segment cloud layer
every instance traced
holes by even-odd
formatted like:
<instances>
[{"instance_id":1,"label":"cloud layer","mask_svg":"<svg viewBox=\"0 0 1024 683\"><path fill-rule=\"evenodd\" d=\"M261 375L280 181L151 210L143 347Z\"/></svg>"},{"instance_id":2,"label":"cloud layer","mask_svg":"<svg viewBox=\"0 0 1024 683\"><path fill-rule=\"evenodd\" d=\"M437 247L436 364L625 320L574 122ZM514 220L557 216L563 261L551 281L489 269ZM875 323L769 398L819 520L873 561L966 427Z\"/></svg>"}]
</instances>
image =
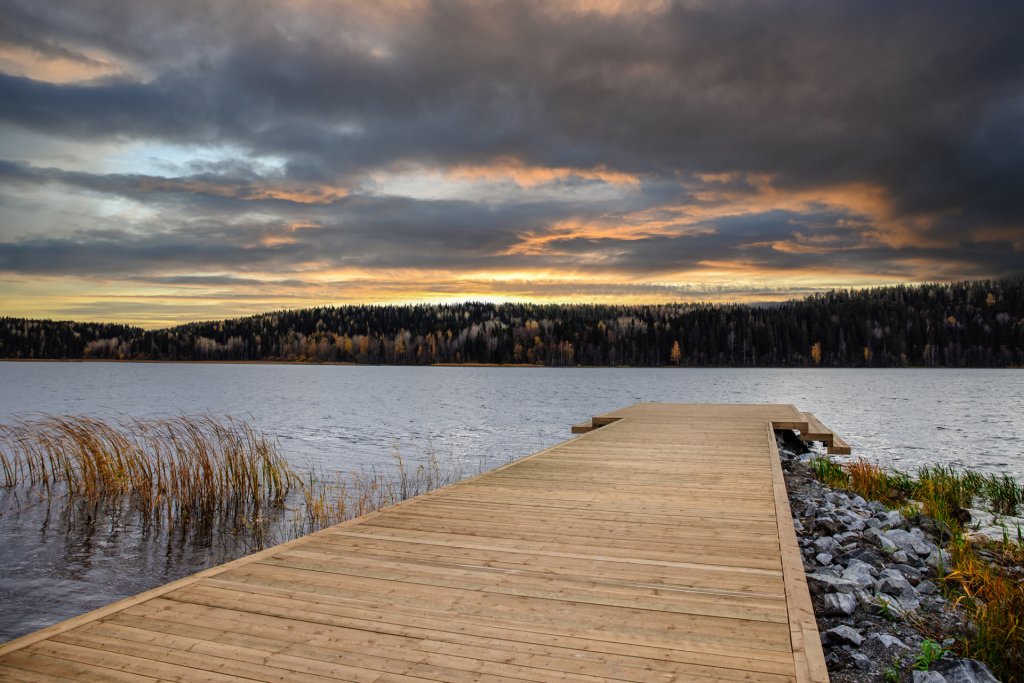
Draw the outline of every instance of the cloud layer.
<instances>
[{"instance_id":1,"label":"cloud layer","mask_svg":"<svg viewBox=\"0 0 1024 683\"><path fill-rule=\"evenodd\" d=\"M540 3L407 0L382 3L276 0L92 0L68 4L43 0L0 0L0 287L8 313L121 319L150 324L314 303L483 297L558 300L775 299L831 286L998 276L1024 269L1024 51L1018 45L1024 10L1020 2L758 0Z\"/></svg>"}]
</instances>

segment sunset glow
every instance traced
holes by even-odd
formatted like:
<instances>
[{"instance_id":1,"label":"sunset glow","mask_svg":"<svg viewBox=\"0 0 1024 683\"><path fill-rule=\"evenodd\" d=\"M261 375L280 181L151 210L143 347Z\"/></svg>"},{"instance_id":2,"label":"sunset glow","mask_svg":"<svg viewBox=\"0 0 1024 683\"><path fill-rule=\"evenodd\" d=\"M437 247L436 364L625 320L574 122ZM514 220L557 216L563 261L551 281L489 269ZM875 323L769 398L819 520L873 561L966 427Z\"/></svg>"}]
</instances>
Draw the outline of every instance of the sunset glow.
<instances>
[{"instance_id":1,"label":"sunset glow","mask_svg":"<svg viewBox=\"0 0 1024 683\"><path fill-rule=\"evenodd\" d=\"M1024 270L1024 99L1024 59L1016 45L1024 7L1012 2L981 7L963 3L647 2L486 3L467 0L378 3L257 0L65 3L13 0L4 3L0 58L0 315L122 322L151 326L329 304L473 300L563 302L777 301L833 288L1006 276Z\"/></svg>"}]
</instances>

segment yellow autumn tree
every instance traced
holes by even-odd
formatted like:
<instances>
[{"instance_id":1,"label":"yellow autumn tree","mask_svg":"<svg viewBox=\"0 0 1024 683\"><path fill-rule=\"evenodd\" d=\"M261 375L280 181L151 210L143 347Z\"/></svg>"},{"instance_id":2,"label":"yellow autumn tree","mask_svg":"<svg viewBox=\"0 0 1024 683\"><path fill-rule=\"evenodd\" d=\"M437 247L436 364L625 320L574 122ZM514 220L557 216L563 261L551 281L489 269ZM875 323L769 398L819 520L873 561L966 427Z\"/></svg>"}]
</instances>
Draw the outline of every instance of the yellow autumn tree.
<instances>
[{"instance_id":1,"label":"yellow autumn tree","mask_svg":"<svg viewBox=\"0 0 1024 683\"><path fill-rule=\"evenodd\" d=\"M820 365L822 357L822 351L820 342L815 342L812 346L810 351L812 359L815 365Z\"/></svg>"},{"instance_id":2,"label":"yellow autumn tree","mask_svg":"<svg viewBox=\"0 0 1024 683\"><path fill-rule=\"evenodd\" d=\"M670 354L670 358L671 362L677 366L681 364L681 349L678 340L673 343Z\"/></svg>"}]
</instances>

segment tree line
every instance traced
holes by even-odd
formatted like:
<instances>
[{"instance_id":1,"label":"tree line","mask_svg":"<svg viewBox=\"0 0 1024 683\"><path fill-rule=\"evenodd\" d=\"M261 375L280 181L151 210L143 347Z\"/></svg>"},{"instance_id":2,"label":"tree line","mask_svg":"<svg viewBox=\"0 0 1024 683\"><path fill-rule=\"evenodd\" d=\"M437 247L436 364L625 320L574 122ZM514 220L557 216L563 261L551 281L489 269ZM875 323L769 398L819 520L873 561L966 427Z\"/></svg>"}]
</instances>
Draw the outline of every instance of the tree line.
<instances>
[{"instance_id":1,"label":"tree line","mask_svg":"<svg viewBox=\"0 0 1024 683\"><path fill-rule=\"evenodd\" d=\"M1024 278L833 291L775 305L709 304L625 305L490 303L475 302L429 305L334 306L281 311L222 321L192 323L155 331L115 324L0 318L0 358L34 359L200 360L330 362L408 365L486 363L555 366L587 366L884 367L993 367L1024 366Z\"/></svg>"}]
</instances>

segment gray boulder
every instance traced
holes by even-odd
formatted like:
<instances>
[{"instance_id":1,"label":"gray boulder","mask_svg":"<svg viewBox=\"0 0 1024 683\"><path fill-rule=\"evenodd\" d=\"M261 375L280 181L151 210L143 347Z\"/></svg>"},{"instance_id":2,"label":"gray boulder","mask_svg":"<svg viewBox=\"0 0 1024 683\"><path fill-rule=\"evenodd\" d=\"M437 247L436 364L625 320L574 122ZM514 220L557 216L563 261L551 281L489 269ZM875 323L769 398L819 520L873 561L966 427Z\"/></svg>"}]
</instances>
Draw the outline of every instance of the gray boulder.
<instances>
[{"instance_id":1,"label":"gray boulder","mask_svg":"<svg viewBox=\"0 0 1024 683\"><path fill-rule=\"evenodd\" d=\"M813 546L817 554L824 553L834 553L839 545L836 540L830 536L825 536L815 539L813 542Z\"/></svg>"},{"instance_id":2,"label":"gray boulder","mask_svg":"<svg viewBox=\"0 0 1024 683\"><path fill-rule=\"evenodd\" d=\"M851 581L861 588L871 586L875 583L875 579L877 572L872 566L862 561L856 559L851 561L842 574L842 578Z\"/></svg>"},{"instance_id":3,"label":"gray boulder","mask_svg":"<svg viewBox=\"0 0 1024 683\"><path fill-rule=\"evenodd\" d=\"M876 593L872 607L876 613L883 613L887 612L898 617L904 617L916 610L920 609L920 601L916 598L901 598L897 596L888 594Z\"/></svg>"},{"instance_id":4,"label":"gray boulder","mask_svg":"<svg viewBox=\"0 0 1024 683\"><path fill-rule=\"evenodd\" d=\"M898 546L891 539L883 535L879 534L874 537L876 541L883 552L890 555L898 551Z\"/></svg>"},{"instance_id":5,"label":"gray boulder","mask_svg":"<svg viewBox=\"0 0 1024 683\"><path fill-rule=\"evenodd\" d=\"M976 660L968 659L944 659L932 665L932 672L940 674L947 683L1000 683L986 665Z\"/></svg>"},{"instance_id":6,"label":"gray boulder","mask_svg":"<svg viewBox=\"0 0 1024 683\"><path fill-rule=\"evenodd\" d=\"M809 588L811 592L816 594L829 593L852 593L857 586L851 581L820 571L809 574L806 576Z\"/></svg>"},{"instance_id":7,"label":"gray boulder","mask_svg":"<svg viewBox=\"0 0 1024 683\"><path fill-rule=\"evenodd\" d=\"M902 600L917 600L917 592L906 578L898 570L892 569L885 569L880 574L879 580L875 583L875 590L877 592L898 597Z\"/></svg>"},{"instance_id":8,"label":"gray boulder","mask_svg":"<svg viewBox=\"0 0 1024 683\"><path fill-rule=\"evenodd\" d=\"M903 524L903 518L901 514L898 510L891 510L881 513L883 516L882 523L892 527L897 527Z\"/></svg>"},{"instance_id":9,"label":"gray boulder","mask_svg":"<svg viewBox=\"0 0 1024 683\"><path fill-rule=\"evenodd\" d=\"M941 549L943 550L937 550L928 555L926 562L929 566L937 570L943 570L949 568L951 560L951 558L947 550Z\"/></svg>"},{"instance_id":10,"label":"gray boulder","mask_svg":"<svg viewBox=\"0 0 1024 683\"><path fill-rule=\"evenodd\" d=\"M895 544L899 550L909 553L913 553L922 557L926 557L936 549L934 545L929 543L924 539L922 534L919 529L915 529L916 534L900 529L892 529L882 533L887 538Z\"/></svg>"},{"instance_id":11,"label":"gray boulder","mask_svg":"<svg viewBox=\"0 0 1024 683\"><path fill-rule=\"evenodd\" d=\"M868 671L871 667L871 659L865 655L860 653L853 653L851 657L855 666L862 671Z\"/></svg>"},{"instance_id":12,"label":"gray boulder","mask_svg":"<svg viewBox=\"0 0 1024 683\"><path fill-rule=\"evenodd\" d=\"M846 593L828 593L822 598L823 613L828 616L847 616L851 615L856 611L857 605L857 600L852 594Z\"/></svg>"},{"instance_id":13,"label":"gray boulder","mask_svg":"<svg viewBox=\"0 0 1024 683\"><path fill-rule=\"evenodd\" d=\"M859 646L863 641L863 637L861 633L851 627L844 625L840 625L824 632L831 642L836 642L842 644L849 644L855 646Z\"/></svg>"},{"instance_id":14,"label":"gray boulder","mask_svg":"<svg viewBox=\"0 0 1024 683\"><path fill-rule=\"evenodd\" d=\"M879 634L875 636L886 649L894 649L903 650L908 649L908 646L900 639L894 636L887 634Z\"/></svg>"}]
</instances>

